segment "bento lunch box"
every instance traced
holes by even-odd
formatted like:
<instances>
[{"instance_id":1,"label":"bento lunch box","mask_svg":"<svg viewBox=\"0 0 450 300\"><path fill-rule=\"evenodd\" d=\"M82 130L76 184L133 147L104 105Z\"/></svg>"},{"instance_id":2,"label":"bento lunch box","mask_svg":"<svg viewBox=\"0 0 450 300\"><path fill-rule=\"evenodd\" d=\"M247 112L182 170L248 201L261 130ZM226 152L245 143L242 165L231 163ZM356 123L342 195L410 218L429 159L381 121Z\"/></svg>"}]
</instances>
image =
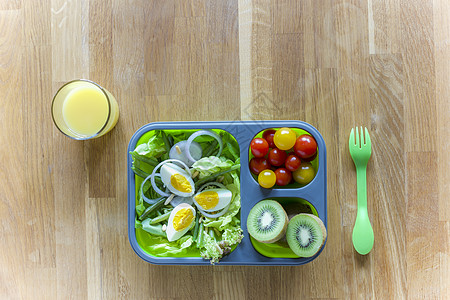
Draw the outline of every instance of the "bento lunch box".
<instances>
[{"instance_id":1,"label":"bento lunch box","mask_svg":"<svg viewBox=\"0 0 450 300\"><path fill-rule=\"evenodd\" d=\"M220 260L218 265L303 265L317 258L325 247L326 242L318 253L312 257L305 258L295 256L290 249L276 244L262 244L254 240L249 236L246 226L248 214L252 207L261 200L274 199L282 204L296 202L309 205L313 213L319 217L327 229L327 207L326 150L325 142L317 129L305 122L294 120L277 120L275 121L236 121L218 122L214 121L202 122L156 122L145 125L136 131L129 142L127 162L128 176L128 236L132 248L141 259L152 264L183 265L210 265L210 261L201 257L159 257L147 252L143 246L144 241L137 236L135 227L137 191L136 182L136 176L132 170L132 158L130 152L134 150L143 136L150 131L157 130L202 130L206 129L226 131L236 139L240 149L240 176L241 204L240 217L244 238L231 253ZM315 177L309 184L299 187L275 187L271 189L267 189L260 187L254 175L249 170L249 161L251 157L249 149L252 139L266 129L286 127L292 128L301 133L305 131L316 139L318 147L317 157L314 162L316 173Z\"/></svg>"}]
</instances>

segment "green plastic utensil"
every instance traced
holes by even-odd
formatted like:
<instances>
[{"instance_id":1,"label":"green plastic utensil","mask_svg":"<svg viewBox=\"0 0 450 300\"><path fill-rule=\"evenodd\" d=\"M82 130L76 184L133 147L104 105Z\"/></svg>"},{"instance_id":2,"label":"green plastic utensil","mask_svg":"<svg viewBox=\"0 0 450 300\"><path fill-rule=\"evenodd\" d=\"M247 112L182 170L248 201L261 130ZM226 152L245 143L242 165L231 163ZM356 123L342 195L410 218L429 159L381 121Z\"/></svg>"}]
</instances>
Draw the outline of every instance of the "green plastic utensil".
<instances>
[{"instance_id":1,"label":"green plastic utensil","mask_svg":"<svg viewBox=\"0 0 450 300\"><path fill-rule=\"evenodd\" d=\"M364 128L364 133L361 126L361 131L359 135L358 130L358 126L354 129L352 128L349 139L349 151L356 167L357 181L357 216L353 230L352 239L355 250L360 254L365 255L371 251L374 243L374 235L367 211L367 194L366 171L367 164L371 154L371 140L367 128Z\"/></svg>"}]
</instances>

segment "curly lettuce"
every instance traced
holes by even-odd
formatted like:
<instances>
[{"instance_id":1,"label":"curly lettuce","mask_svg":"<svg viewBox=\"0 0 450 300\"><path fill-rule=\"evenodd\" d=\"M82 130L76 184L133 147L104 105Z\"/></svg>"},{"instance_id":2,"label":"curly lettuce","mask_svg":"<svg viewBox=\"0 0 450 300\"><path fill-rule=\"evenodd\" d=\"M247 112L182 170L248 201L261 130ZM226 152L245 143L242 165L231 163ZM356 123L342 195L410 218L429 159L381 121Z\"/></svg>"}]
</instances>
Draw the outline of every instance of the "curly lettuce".
<instances>
[{"instance_id":1,"label":"curly lettuce","mask_svg":"<svg viewBox=\"0 0 450 300\"><path fill-rule=\"evenodd\" d=\"M232 198L229 209L223 216L214 219L210 218L205 218L203 222L207 234L202 235L203 241L196 241L202 245L201 252L202 257L210 260L212 264L216 263L224 256L231 252L231 246L240 243L243 237L243 232L240 226L240 221L237 215L239 212L241 206L240 195L240 185L238 173L234 172L230 174L231 182L225 185L232 193ZM217 234L220 236L216 238Z\"/></svg>"}]
</instances>

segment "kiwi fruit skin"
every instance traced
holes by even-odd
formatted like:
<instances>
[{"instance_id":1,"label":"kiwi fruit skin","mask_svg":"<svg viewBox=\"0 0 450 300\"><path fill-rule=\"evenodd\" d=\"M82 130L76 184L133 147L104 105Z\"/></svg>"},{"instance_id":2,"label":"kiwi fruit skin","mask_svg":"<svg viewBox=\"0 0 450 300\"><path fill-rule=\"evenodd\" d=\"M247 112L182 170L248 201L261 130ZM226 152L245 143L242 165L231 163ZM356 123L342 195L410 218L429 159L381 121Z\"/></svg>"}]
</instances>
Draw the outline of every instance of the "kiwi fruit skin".
<instances>
[{"instance_id":1,"label":"kiwi fruit skin","mask_svg":"<svg viewBox=\"0 0 450 300\"><path fill-rule=\"evenodd\" d=\"M286 235L286 239L289 246L293 252L297 255L301 257L310 257L314 256L317 252L319 252L325 242L325 241L327 237L327 232L326 228L321 219L316 216L312 214L301 213L292 218L289 222ZM289 238L289 234L291 231L295 231L295 230L294 226L298 219L303 217L307 216L315 220L318 225L322 233L322 238L320 246L317 247L317 251L316 251L310 255L306 255L299 250L297 250L297 247L296 242L298 241Z\"/></svg>"},{"instance_id":2,"label":"kiwi fruit skin","mask_svg":"<svg viewBox=\"0 0 450 300\"><path fill-rule=\"evenodd\" d=\"M249 213L249 218L247 220L247 229L249 233L253 238L259 242L264 243L272 243L276 242L284 237L287 229L289 219L287 214L283 207L282 207L280 203L274 200L263 200L256 204L252 209L253 210L257 204L261 205L265 203L268 204L275 206L280 208L283 213L282 220L284 223L282 229L276 236L271 239L265 239L257 238L256 239L254 235L252 235L252 228L249 223L253 220L250 219L250 215Z\"/></svg>"},{"instance_id":3,"label":"kiwi fruit skin","mask_svg":"<svg viewBox=\"0 0 450 300\"><path fill-rule=\"evenodd\" d=\"M289 220L290 220L297 215L302 213L313 214L313 212L310 206L306 204L302 203L292 202L294 203L290 203L283 205L283 206L288 216Z\"/></svg>"}]
</instances>

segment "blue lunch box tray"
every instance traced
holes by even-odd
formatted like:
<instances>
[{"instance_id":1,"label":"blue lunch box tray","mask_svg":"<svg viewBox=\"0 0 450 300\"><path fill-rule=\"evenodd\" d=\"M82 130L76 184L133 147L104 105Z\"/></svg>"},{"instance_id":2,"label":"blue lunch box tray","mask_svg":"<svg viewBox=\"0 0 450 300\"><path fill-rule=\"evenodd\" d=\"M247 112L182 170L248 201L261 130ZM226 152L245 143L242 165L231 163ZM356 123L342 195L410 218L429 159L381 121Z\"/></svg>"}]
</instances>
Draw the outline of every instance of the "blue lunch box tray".
<instances>
[{"instance_id":1,"label":"blue lunch box tray","mask_svg":"<svg viewBox=\"0 0 450 300\"><path fill-rule=\"evenodd\" d=\"M135 175L132 170L132 158L130 152L134 150L140 138L146 133L153 130L188 130L217 129L226 131L232 135L238 143L240 148L240 162L241 204L240 217L244 238L231 253L220 260L218 265L302 265L314 260L324 249L325 244L315 256L306 258L300 257L268 257L261 254L256 250L247 231L247 217L252 207L258 202L265 199L287 199L298 198L306 200L313 206L319 217L327 229L327 192L326 169L326 149L324 141L320 133L311 125L302 121L290 120L278 120L276 121L264 121L200 122L156 122L145 125L136 131L129 142L127 163L128 175L128 235L131 246L138 256L144 260L153 264L184 265L210 265L210 261L199 257L156 257L146 252L140 245L137 239L135 227L136 211L136 188ZM259 133L265 129L282 127L297 128L306 131L315 138L318 146L318 162L317 172L313 180L307 186L291 188L277 188L267 189L261 188L252 175L249 168L249 149L251 140Z\"/></svg>"}]
</instances>

